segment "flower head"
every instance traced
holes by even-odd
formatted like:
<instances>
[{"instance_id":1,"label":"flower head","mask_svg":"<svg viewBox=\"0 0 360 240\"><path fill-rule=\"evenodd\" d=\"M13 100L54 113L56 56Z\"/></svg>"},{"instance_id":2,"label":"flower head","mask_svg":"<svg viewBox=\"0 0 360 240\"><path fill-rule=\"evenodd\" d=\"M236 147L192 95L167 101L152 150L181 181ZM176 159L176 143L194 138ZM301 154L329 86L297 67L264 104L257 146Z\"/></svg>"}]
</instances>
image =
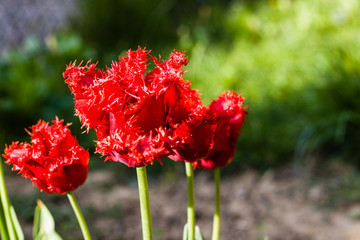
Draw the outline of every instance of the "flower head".
<instances>
[{"instance_id":1,"label":"flower head","mask_svg":"<svg viewBox=\"0 0 360 240\"><path fill-rule=\"evenodd\" d=\"M214 169L220 167L224 167L232 161L235 152L237 140L247 112L243 106L244 100L242 96L230 91L221 94L217 101L213 101L203 114L202 116L183 123L175 130L177 141L175 141L173 153L170 157L171 159L192 162L194 166L205 168Z\"/></svg>"},{"instance_id":2,"label":"flower head","mask_svg":"<svg viewBox=\"0 0 360 240\"><path fill-rule=\"evenodd\" d=\"M211 148L206 157L195 163L196 166L204 168L214 169L220 167L224 167L233 160L236 148L236 144L242 128L245 118L247 114L246 107L243 107L244 101L243 97L231 91L226 91L215 101L213 101L210 105L208 113L208 118L213 118L216 122L216 127Z\"/></svg>"},{"instance_id":3,"label":"flower head","mask_svg":"<svg viewBox=\"0 0 360 240\"><path fill-rule=\"evenodd\" d=\"M37 187L48 193L56 193L63 194L74 190L85 182L87 177L89 157L89 153L79 145L75 137L72 136L68 126L71 124L63 125L63 120L55 119L51 125L41 120L35 125L31 127L31 132L27 131L31 137L31 143L26 143L13 142L10 146L6 146L3 157L7 159L6 163L13 166L12 170L21 173L23 177L30 178Z\"/></svg>"},{"instance_id":4,"label":"flower head","mask_svg":"<svg viewBox=\"0 0 360 240\"><path fill-rule=\"evenodd\" d=\"M107 160L121 162L131 167L138 167L150 164L156 159L166 157L172 151L169 147L175 128L186 120L194 117L202 111L202 104L198 92L189 88L191 83L183 79L184 72L182 66L187 64L187 59L183 52L175 51L171 54L169 60L163 61L152 57L149 52L144 49L139 48L135 51L128 50L126 57L120 57L118 61L113 63L106 71L96 69L90 62L83 67L70 64L64 74L65 80L74 96L76 113L87 129L95 129L97 136L97 152L105 156ZM154 70L147 72L150 59L155 65Z\"/></svg>"}]
</instances>

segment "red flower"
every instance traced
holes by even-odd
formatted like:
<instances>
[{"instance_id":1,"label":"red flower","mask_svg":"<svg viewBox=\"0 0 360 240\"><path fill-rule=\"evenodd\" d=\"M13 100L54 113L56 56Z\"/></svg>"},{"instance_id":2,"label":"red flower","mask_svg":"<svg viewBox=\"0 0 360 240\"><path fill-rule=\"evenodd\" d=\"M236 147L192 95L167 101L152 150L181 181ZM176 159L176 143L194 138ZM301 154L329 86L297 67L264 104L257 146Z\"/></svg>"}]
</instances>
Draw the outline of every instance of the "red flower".
<instances>
[{"instance_id":1,"label":"red flower","mask_svg":"<svg viewBox=\"0 0 360 240\"><path fill-rule=\"evenodd\" d=\"M242 96L230 91L227 91L221 95L217 101L213 101L210 106L208 116L215 118L217 123L212 146L207 156L195 163L196 166L204 168L214 169L220 167L224 167L233 160L236 148L236 144L247 113L246 108L243 107L244 99Z\"/></svg>"},{"instance_id":2,"label":"red flower","mask_svg":"<svg viewBox=\"0 0 360 240\"><path fill-rule=\"evenodd\" d=\"M18 171L26 178L30 178L37 187L48 193L56 193L63 194L74 190L85 182L88 170L89 154L86 150L79 146L76 138L72 136L68 127L70 124L63 126L63 120L55 119L52 126L43 121L39 121L36 125L32 126L32 132L27 131L31 137L31 144L14 142L10 146L6 146L5 152L2 156L8 160L5 163L13 165L12 171Z\"/></svg>"},{"instance_id":3,"label":"red flower","mask_svg":"<svg viewBox=\"0 0 360 240\"><path fill-rule=\"evenodd\" d=\"M192 162L194 166L212 169L225 166L232 161L235 152L237 140L247 112L243 106L244 100L242 96L229 91L227 91L221 95L217 101L213 101L202 117L195 120L184 122L179 128L175 130L177 141L174 146L174 154L169 157L175 160L180 160Z\"/></svg>"},{"instance_id":4,"label":"red flower","mask_svg":"<svg viewBox=\"0 0 360 240\"><path fill-rule=\"evenodd\" d=\"M140 48L136 51L128 51L126 56L121 58L105 71L95 69L95 65L89 63L82 67L71 64L64 74L65 79L74 95L76 114L88 129L95 129L97 136L97 152L105 156L107 160L121 162L131 167L145 166L152 163L156 159L164 158L171 152L169 148L174 129L184 121L193 117L202 111L202 104L198 92L189 88L191 83L183 79L182 65L186 65L187 59L182 52L176 51L170 55L170 59L166 61L157 60L144 49ZM155 68L146 74L149 59L155 63Z\"/></svg>"},{"instance_id":5,"label":"red flower","mask_svg":"<svg viewBox=\"0 0 360 240\"><path fill-rule=\"evenodd\" d=\"M216 127L216 121L206 119L204 115L203 118L194 119L184 122L174 130L174 139L172 149L173 147L172 154L168 157L173 160L178 161L195 162L205 157L208 153L213 144L214 135Z\"/></svg>"}]
</instances>

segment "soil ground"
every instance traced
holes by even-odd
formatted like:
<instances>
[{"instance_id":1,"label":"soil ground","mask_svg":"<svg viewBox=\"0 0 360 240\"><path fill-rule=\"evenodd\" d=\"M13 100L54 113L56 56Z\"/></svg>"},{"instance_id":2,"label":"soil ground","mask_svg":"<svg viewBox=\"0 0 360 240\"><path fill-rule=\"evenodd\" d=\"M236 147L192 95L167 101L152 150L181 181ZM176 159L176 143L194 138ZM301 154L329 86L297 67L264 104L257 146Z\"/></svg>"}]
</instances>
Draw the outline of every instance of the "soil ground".
<instances>
[{"instance_id":1,"label":"soil ground","mask_svg":"<svg viewBox=\"0 0 360 240\"><path fill-rule=\"evenodd\" d=\"M336 176L317 177L316 172L303 168L289 167L285 169L273 171L268 171L262 174L249 170L237 175L223 176L221 186L221 240L252 240L263 239L266 235L272 240L360 240L360 202L353 201L345 204L334 204L330 207L326 205L333 196L329 189L344 178L338 177L349 173L348 168L341 166L336 169ZM80 205L85 211L85 215L95 239L113 240L118 239L142 239L138 195L136 181L128 183L119 183L111 172L102 170L94 170L89 173L87 182L75 192ZM168 240L182 239L182 229L186 219L186 210L187 198L185 177L181 176L174 179L166 178L150 179L150 196L154 238ZM211 238L211 234L213 207L214 198L213 193L213 184L211 172L203 171L195 175L195 194L196 222L200 227L206 240ZM25 196L29 196L38 190L30 184L29 180L25 180L17 176L10 176L6 179L9 191L15 190ZM65 195L61 199L56 201L60 209L69 209ZM31 224L24 222L26 235L31 235ZM75 223L71 231L79 231ZM82 239L78 236L73 238L64 237L64 239ZM64 228L57 226L61 233ZM16 210L21 215L22 208Z\"/></svg>"}]
</instances>

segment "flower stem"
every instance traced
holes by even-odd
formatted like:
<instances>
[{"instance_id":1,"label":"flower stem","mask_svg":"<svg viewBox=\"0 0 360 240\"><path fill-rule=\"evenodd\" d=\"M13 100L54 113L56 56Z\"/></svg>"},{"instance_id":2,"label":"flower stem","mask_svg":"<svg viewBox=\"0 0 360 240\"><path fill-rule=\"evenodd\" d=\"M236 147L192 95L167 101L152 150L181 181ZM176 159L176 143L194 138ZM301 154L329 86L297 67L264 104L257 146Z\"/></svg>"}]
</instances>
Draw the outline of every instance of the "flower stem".
<instances>
[{"instance_id":1,"label":"flower stem","mask_svg":"<svg viewBox=\"0 0 360 240\"><path fill-rule=\"evenodd\" d=\"M79 223L84 239L85 240L91 240L91 237L86 223L81 211L73 193L74 192L68 192L67 195L71 205Z\"/></svg>"},{"instance_id":2,"label":"flower stem","mask_svg":"<svg viewBox=\"0 0 360 240\"><path fill-rule=\"evenodd\" d=\"M5 219L2 203L1 199L0 198L0 227L1 239L8 240L9 238L9 237L6 224Z\"/></svg>"},{"instance_id":3,"label":"flower stem","mask_svg":"<svg viewBox=\"0 0 360 240\"><path fill-rule=\"evenodd\" d=\"M194 240L195 238L195 219L194 200L194 184L193 167L191 163L187 162L185 162L185 167L187 179L188 197L187 217L188 231L188 239L186 240Z\"/></svg>"},{"instance_id":4,"label":"flower stem","mask_svg":"<svg viewBox=\"0 0 360 240\"><path fill-rule=\"evenodd\" d=\"M214 168L215 187L215 211L213 219L213 223L212 240L219 240L220 230L220 170L221 169L217 168L215 170Z\"/></svg>"},{"instance_id":5,"label":"flower stem","mask_svg":"<svg viewBox=\"0 0 360 240\"><path fill-rule=\"evenodd\" d=\"M1 228L1 233L4 234L4 239L5 239L6 235L10 240L16 239L15 229L14 228L12 223L12 219L10 211L10 202L7 193L6 185L5 184L5 180L2 167L2 161L0 161L0 189L1 201L3 213L4 219L5 217L5 222L2 221ZM3 227L5 227L5 223L7 231L6 232L5 228L3 233Z\"/></svg>"},{"instance_id":6,"label":"flower stem","mask_svg":"<svg viewBox=\"0 0 360 240\"><path fill-rule=\"evenodd\" d=\"M151 215L150 208L149 195L147 177L146 171L146 167L144 166L142 167L137 167L136 170L137 171L138 187L140 204L141 216L142 225L143 239L146 240L152 240L152 230Z\"/></svg>"}]
</instances>

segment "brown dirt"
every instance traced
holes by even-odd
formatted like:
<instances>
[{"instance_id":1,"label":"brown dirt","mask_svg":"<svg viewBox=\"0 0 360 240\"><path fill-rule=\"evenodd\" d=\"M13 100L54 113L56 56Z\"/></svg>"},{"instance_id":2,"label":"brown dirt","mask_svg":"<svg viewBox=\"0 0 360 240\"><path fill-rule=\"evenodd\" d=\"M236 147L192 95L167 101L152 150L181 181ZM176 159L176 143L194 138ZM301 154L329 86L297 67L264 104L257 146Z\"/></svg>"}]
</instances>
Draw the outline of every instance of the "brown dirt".
<instances>
[{"instance_id":1,"label":"brown dirt","mask_svg":"<svg viewBox=\"0 0 360 240\"><path fill-rule=\"evenodd\" d=\"M346 206L327 208L320 207L326 196L325 182L310 183L308 174L303 173L295 174L288 170L275 172L269 171L261 175L253 171L249 171L223 179L221 185L221 197L222 201L221 210L221 240L234 240L241 239L251 240L263 239L266 235L272 240L353 240L360 239L360 221L352 216L360 213L360 204L351 204ZM100 170L90 172L87 183L75 192L81 207L85 209L91 208L96 210L94 216L87 220L94 238L110 240L121 239L141 239L141 228L138 195L136 184L125 184L117 183L113 175L107 171ZM181 176L174 181L162 179L150 181L150 194L154 239L165 239L169 240L182 239L182 229L186 219L186 207L187 199L185 178ZM200 227L206 239L211 239L211 234L213 207L213 186L212 177L209 172L203 171L195 176L195 192L196 222ZM26 195L36 191L28 181L16 176L6 178L9 191L16 189Z\"/></svg>"}]
</instances>

